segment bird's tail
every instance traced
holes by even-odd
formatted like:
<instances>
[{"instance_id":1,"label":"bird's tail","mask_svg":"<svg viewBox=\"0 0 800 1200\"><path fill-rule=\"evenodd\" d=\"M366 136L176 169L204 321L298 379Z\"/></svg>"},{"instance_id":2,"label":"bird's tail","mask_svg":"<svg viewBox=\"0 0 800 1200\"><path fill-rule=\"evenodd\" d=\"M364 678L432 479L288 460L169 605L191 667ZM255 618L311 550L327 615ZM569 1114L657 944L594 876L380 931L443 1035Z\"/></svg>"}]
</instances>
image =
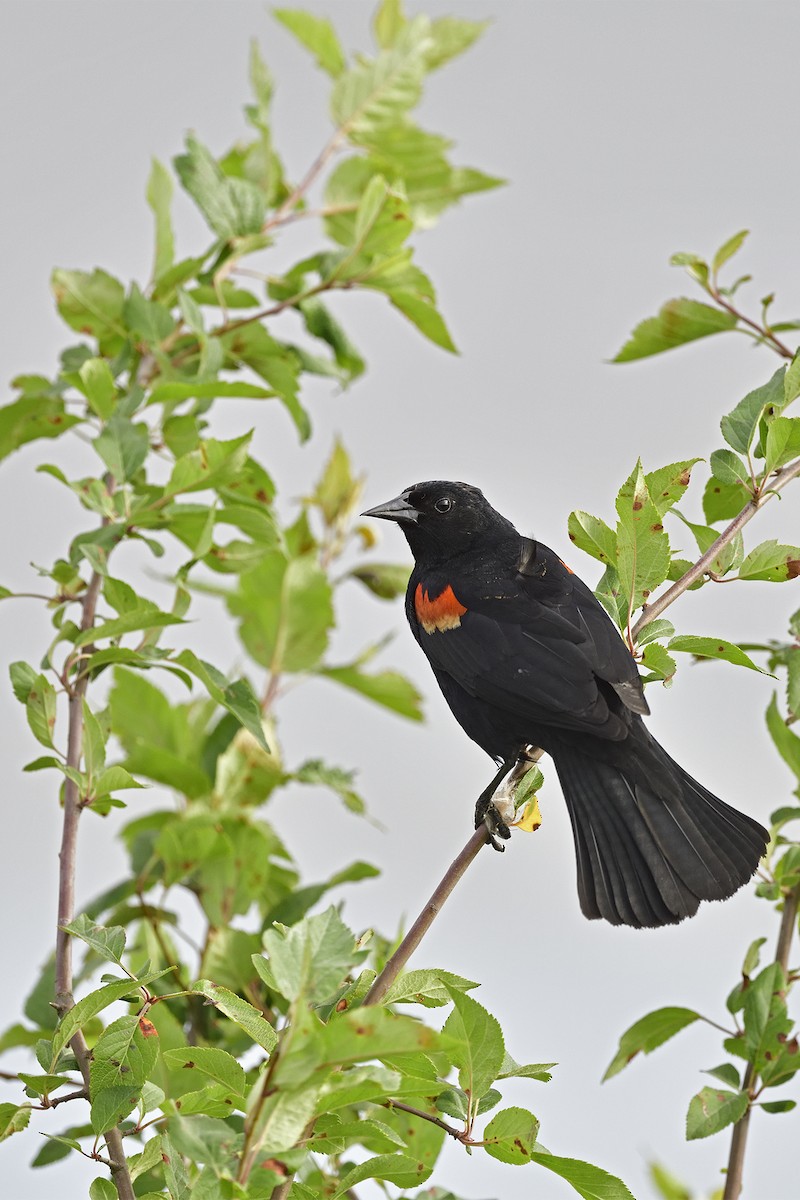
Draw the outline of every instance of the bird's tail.
<instances>
[{"instance_id":1,"label":"bird's tail","mask_svg":"<svg viewBox=\"0 0 800 1200\"><path fill-rule=\"evenodd\" d=\"M640 754L631 747L630 763L623 758L612 764L572 747L559 749L553 756L571 818L577 858L578 886L581 908L586 917L637 927L654 927L676 923L695 913L701 900L725 900L751 878L764 851L769 835L755 820L730 807L689 776L640 725L637 731Z\"/></svg>"}]
</instances>

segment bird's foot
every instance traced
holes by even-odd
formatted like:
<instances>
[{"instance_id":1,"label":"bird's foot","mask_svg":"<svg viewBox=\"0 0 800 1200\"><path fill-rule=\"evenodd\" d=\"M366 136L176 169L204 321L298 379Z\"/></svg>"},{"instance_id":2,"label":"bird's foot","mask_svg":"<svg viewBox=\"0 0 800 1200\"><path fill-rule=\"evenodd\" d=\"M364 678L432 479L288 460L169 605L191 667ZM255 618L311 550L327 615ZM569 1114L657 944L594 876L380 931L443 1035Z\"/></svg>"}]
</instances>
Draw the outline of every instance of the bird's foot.
<instances>
[{"instance_id":1,"label":"bird's foot","mask_svg":"<svg viewBox=\"0 0 800 1200\"><path fill-rule=\"evenodd\" d=\"M511 835L510 829L493 800L494 788L490 788L480 796L476 804L475 813L475 828L477 829L484 825L487 832L486 843L491 845L497 852L504 852L505 847L498 839L508 840Z\"/></svg>"}]
</instances>

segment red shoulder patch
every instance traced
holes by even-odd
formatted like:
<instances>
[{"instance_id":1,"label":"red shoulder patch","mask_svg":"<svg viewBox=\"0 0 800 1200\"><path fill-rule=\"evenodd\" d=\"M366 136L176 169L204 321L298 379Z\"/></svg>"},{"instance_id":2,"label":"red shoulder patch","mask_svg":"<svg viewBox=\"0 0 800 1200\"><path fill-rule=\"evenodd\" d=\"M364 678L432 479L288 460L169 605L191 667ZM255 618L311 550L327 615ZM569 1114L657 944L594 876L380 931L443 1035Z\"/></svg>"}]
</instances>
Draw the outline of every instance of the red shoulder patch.
<instances>
[{"instance_id":1,"label":"red shoulder patch","mask_svg":"<svg viewBox=\"0 0 800 1200\"><path fill-rule=\"evenodd\" d=\"M415 593L415 609L417 617L424 631L429 634L451 630L460 626L462 617L468 609L458 601L451 586L447 585L438 596L431 599L422 584L418 584Z\"/></svg>"},{"instance_id":2,"label":"red shoulder patch","mask_svg":"<svg viewBox=\"0 0 800 1200\"><path fill-rule=\"evenodd\" d=\"M573 569L566 564L562 559L558 559L561 564L569 574L574 574Z\"/></svg>"}]
</instances>

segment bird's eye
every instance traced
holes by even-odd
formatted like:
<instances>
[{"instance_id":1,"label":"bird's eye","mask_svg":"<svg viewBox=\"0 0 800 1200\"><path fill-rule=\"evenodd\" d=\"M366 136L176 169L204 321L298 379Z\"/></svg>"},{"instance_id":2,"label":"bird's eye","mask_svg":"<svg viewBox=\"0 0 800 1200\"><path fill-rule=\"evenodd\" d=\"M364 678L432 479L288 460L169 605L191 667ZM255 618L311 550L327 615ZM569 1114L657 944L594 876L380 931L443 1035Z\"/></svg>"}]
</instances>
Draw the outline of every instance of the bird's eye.
<instances>
[{"instance_id":1,"label":"bird's eye","mask_svg":"<svg viewBox=\"0 0 800 1200\"><path fill-rule=\"evenodd\" d=\"M452 508L453 502L449 496L442 496L433 504L438 513L446 513Z\"/></svg>"}]
</instances>

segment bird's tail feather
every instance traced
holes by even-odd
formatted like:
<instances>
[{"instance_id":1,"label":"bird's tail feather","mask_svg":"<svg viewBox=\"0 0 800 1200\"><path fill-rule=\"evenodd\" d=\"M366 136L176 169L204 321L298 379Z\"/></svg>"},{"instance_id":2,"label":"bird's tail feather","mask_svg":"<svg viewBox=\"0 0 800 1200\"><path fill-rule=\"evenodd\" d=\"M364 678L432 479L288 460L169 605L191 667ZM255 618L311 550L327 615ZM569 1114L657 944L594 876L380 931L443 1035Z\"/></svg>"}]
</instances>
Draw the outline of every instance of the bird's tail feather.
<instances>
[{"instance_id":1,"label":"bird's tail feather","mask_svg":"<svg viewBox=\"0 0 800 1200\"><path fill-rule=\"evenodd\" d=\"M753 875L769 835L756 821L732 808L695 781L646 733L648 770L632 758L631 765L605 762L570 746L554 754L555 764L569 810L576 847L580 904L585 916L636 927L653 927L675 923L695 913L701 900L720 900L729 897Z\"/></svg>"}]
</instances>

